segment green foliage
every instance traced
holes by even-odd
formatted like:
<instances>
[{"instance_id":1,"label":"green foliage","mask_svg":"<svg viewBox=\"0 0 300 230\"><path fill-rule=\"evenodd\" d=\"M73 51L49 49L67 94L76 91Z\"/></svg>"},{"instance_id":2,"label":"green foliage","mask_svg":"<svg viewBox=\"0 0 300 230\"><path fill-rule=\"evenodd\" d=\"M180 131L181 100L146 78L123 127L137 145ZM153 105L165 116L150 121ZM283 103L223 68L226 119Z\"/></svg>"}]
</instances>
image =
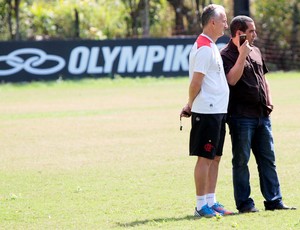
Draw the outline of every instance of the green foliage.
<instances>
[{"instance_id":1,"label":"green foliage","mask_svg":"<svg viewBox=\"0 0 300 230\"><path fill-rule=\"evenodd\" d=\"M79 24L80 38L85 39L101 39L122 37L126 37L130 28L129 22L131 18L129 5L125 1L119 0L75 0L67 1L63 0L49 1L43 0L37 1L25 0L21 0L20 5L20 33L22 39L67 39L75 37L75 8L79 14ZM150 1L150 29L154 36L164 37L169 35L172 28L172 18L168 12L167 0ZM0 1L0 32L1 32L0 39L5 40L9 38L8 23L8 5L6 1ZM13 16L12 21L14 28L16 23Z\"/></svg>"},{"instance_id":2,"label":"green foliage","mask_svg":"<svg viewBox=\"0 0 300 230\"><path fill-rule=\"evenodd\" d=\"M80 36L81 38L96 39L112 38L116 37L120 37L125 29L125 25L124 20L122 20L124 8L120 1L109 1L102 0L98 1L83 1L78 4L78 8L80 21L80 29L81 33ZM117 10L117 14L115 13Z\"/></svg>"},{"instance_id":3,"label":"green foliage","mask_svg":"<svg viewBox=\"0 0 300 230\"><path fill-rule=\"evenodd\" d=\"M79 22L80 38L87 39L97 39L112 38L112 36L118 36L121 32L124 26L121 19L117 16L121 16L121 14L114 14L114 10L118 11L118 12L123 10L121 5L117 2L110 1L108 3L103 0L99 1L88 1L84 0L78 1L62 1L62 0L52 4L45 1L34 2L28 10L32 16L31 19L31 23L33 30L33 34L36 35L45 36L51 38L73 38L75 35L75 8L79 14Z\"/></svg>"},{"instance_id":4,"label":"green foliage","mask_svg":"<svg viewBox=\"0 0 300 230\"><path fill-rule=\"evenodd\" d=\"M0 40L9 40L10 38L9 30L8 25L8 19L7 15L8 9L9 8L8 5L5 0L1 1L0 2Z\"/></svg>"},{"instance_id":5,"label":"green foliage","mask_svg":"<svg viewBox=\"0 0 300 230\"><path fill-rule=\"evenodd\" d=\"M84 39L99 39L123 37L130 35L132 20L132 14L137 8L140 0L57 0L53 1L41 0L37 1L29 0L20 0L20 28L21 38L25 40L38 37L41 38L73 38L75 35L75 8L79 13L80 33L80 37ZM253 1L252 7L254 15L262 31L268 32L271 39L275 39L281 40L280 47L287 47L291 36L290 32L293 26L292 19L292 10L293 4L299 0L287 1L285 0L272 1L268 0ZM175 14L167 0L151 0L149 3L150 35L153 37L166 37L172 35L172 30L175 25L174 18ZM2 0L0 3L0 39L4 40L9 38L8 23L8 0ZM213 3L222 4L226 7L228 15L232 12L232 4L229 0L223 1L217 0ZM195 8L195 2L184 0L184 5L191 9ZM141 35L142 29L140 20L137 23L139 35ZM13 17L13 29L15 29L15 22Z\"/></svg>"},{"instance_id":6,"label":"green foliage","mask_svg":"<svg viewBox=\"0 0 300 230\"><path fill-rule=\"evenodd\" d=\"M170 10L168 5L167 0L150 0L149 3L149 13L150 35L152 37L163 37L170 36L172 29L172 17L170 17ZM123 33L123 36L129 36L127 37L136 36L141 36L143 32L142 22L143 13L140 8L140 3L144 0L122 0L125 9L124 14L124 18L123 18L127 25L125 33ZM134 34L133 30L136 30L137 34Z\"/></svg>"},{"instance_id":7,"label":"green foliage","mask_svg":"<svg viewBox=\"0 0 300 230\"><path fill-rule=\"evenodd\" d=\"M72 18L72 13L71 9L62 5L59 7L55 7L55 5L52 7L48 7L47 3L41 2L34 2L30 8L30 12L32 16L32 23L33 35L37 36L41 36L47 38L52 37L50 38L55 38L66 37L64 38L72 37L73 33Z\"/></svg>"},{"instance_id":8,"label":"green foliage","mask_svg":"<svg viewBox=\"0 0 300 230\"><path fill-rule=\"evenodd\" d=\"M20 0L20 14L19 28L20 38L23 40L31 39L35 40L44 39L78 39L77 32L79 32L79 39L106 39L136 37L142 37L145 26L143 19L143 0L41 0L37 1L31 0ZM251 3L251 12L252 16L255 20L259 39L258 44L266 58L269 65L270 69L275 70L281 69L285 70L300 69L300 0L294 0L289 1L283 0L271 1L273 0L254 0L249 2ZM173 35L176 27L175 23L180 24L179 34L194 35L201 31L201 27L197 27L199 21L195 20L196 14L196 1L182 0L184 6L185 14L181 23L175 22L175 12L170 3L176 1L160 0L149 0L149 37L169 37ZM9 14L9 1L14 9L14 0L0 0L0 40L6 40L13 39L16 34L16 16L14 10ZM229 0L225 0L207 1L199 1L200 7L200 13L203 6L211 2L224 5L228 15L229 22L233 12L233 1ZM79 17L79 24L77 28L75 22L75 10L77 10ZM11 22L11 28L9 28L9 22Z\"/></svg>"},{"instance_id":9,"label":"green foliage","mask_svg":"<svg viewBox=\"0 0 300 230\"><path fill-rule=\"evenodd\" d=\"M300 20L299 22L300 14L300 0L290 0L292 1L281 0L274 1L264 0L260 1L255 1L253 8L254 10L254 17L256 21L258 36L260 40L259 44L262 49L263 53L268 61L272 61L274 63L270 66L272 70L282 69L286 70L295 69L300 69L300 59L299 55L300 39L299 40L300 32Z\"/></svg>"},{"instance_id":10,"label":"green foliage","mask_svg":"<svg viewBox=\"0 0 300 230\"><path fill-rule=\"evenodd\" d=\"M151 17L150 23L151 27L150 29L150 33L152 37L169 37L172 33L172 29L174 25L173 16L170 12L171 10L169 5L168 4L167 0L157 0L158 4L153 4L154 6L150 8L150 13ZM152 1L149 2L152 3Z\"/></svg>"},{"instance_id":11,"label":"green foliage","mask_svg":"<svg viewBox=\"0 0 300 230\"><path fill-rule=\"evenodd\" d=\"M8 37L8 33L5 32L7 32L6 29L7 26L4 25L7 24L6 18L5 15L6 15L5 13L7 10L7 6L5 2L6 1L0 1L0 41L2 38L7 39Z\"/></svg>"},{"instance_id":12,"label":"green foliage","mask_svg":"<svg viewBox=\"0 0 300 230\"><path fill-rule=\"evenodd\" d=\"M274 40L281 41L277 44L281 47L287 47L288 45L287 43L290 37L291 25L292 27L291 18L291 14L290 14L293 1L288 2L285 0L270 1L266 0L262 0L260 1L256 1L255 4L256 8L255 15L256 20L259 22L258 25L261 29L261 32L267 32L270 40Z\"/></svg>"}]
</instances>

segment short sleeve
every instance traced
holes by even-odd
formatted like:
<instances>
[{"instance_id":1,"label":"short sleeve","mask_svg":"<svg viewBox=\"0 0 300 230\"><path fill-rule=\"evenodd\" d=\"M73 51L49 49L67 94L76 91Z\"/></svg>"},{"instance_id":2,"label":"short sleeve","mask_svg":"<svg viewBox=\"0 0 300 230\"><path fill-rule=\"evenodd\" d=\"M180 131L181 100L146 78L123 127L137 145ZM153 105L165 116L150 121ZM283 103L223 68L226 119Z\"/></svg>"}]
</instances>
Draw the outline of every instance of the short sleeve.
<instances>
[{"instance_id":1,"label":"short sleeve","mask_svg":"<svg viewBox=\"0 0 300 230\"><path fill-rule=\"evenodd\" d=\"M211 48L207 46L200 47L196 54L194 68L193 67L193 72L199 72L205 75L206 75L208 70L211 63L212 54L212 50Z\"/></svg>"},{"instance_id":2,"label":"short sleeve","mask_svg":"<svg viewBox=\"0 0 300 230\"><path fill-rule=\"evenodd\" d=\"M234 63L228 58L224 55L221 53L221 55L223 62L224 71L227 76L228 73L234 65Z\"/></svg>"}]
</instances>

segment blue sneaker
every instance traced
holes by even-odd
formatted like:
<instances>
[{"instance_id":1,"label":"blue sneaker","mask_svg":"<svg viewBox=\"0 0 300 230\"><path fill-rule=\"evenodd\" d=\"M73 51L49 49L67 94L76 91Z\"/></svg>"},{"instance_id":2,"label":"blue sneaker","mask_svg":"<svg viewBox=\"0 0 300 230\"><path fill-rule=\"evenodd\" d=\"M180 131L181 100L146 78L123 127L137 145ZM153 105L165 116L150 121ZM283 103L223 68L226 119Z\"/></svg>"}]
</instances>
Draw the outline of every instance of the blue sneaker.
<instances>
[{"instance_id":1,"label":"blue sneaker","mask_svg":"<svg viewBox=\"0 0 300 230\"><path fill-rule=\"evenodd\" d=\"M210 208L212 209L216 212L223 216L229 215L233 215L235 213L231 211L225 209L224 206L217 202L218 203L216 203Z\"/></svg>"},{"instance_id":2,"label":"blue sneaker","mask_svg":"<svg viewBox=\"0 0 300 230\"><path fill-rule=\"evenodd\" d=\"M214 210L207 205L204 206L200 209L202 210L197 210L197 208L195 208L195 211L194 216L197 217L203 217L210 218L214 217L218 215Z\"/></svg>"}]
</instances>

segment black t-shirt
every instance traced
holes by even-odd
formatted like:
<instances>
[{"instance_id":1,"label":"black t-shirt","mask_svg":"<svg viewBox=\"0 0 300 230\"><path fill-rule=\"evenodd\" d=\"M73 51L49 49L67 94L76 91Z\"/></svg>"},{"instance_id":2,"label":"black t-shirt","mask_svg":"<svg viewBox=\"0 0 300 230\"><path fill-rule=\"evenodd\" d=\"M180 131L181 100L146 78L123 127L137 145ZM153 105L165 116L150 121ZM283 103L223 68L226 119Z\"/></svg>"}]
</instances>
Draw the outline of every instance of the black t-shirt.
<instances>
[{"instance_id":1,"label":"black t-shirt","mask_svg":"<svg viewBox=\"0 0 300 230\"><path fill-rule=\"evenodd\" d=\"M268 116L271 111L268 107L267 101L267 97L266 80L264 74L268 73L268 70L265 64L260 51L257 47L253 46L251 52L246 58L246 60L243 73L240 79L234 86L230 86L230 95L228 109L228 115L232 116L255 117ZM223 61L224 69L226 75L230 70L234 66L239 55L238 50L234 43L230 40L226 47L222 49L221 54Z\"/></svg>"}]
</instances>

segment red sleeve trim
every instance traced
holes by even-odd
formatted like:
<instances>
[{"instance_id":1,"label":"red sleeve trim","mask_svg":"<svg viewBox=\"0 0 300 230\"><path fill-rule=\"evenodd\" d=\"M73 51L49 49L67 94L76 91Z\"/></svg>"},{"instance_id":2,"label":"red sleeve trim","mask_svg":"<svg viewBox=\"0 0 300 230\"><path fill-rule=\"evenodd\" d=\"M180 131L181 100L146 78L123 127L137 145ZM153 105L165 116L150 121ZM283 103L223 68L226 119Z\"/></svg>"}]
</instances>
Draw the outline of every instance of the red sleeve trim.
<instances>
[{"instance_id":1,"label":"red sleeve trim","mask_svg":"<svg viewBox=\"0 0 300 230\"><path fill-rule=\"evenodd\" d=\"M197 45L197 47L198 49L203 46L206 46L211 47L211 42L207 37L199 35L196 41Z\"/></svg>"}]
</instances>

